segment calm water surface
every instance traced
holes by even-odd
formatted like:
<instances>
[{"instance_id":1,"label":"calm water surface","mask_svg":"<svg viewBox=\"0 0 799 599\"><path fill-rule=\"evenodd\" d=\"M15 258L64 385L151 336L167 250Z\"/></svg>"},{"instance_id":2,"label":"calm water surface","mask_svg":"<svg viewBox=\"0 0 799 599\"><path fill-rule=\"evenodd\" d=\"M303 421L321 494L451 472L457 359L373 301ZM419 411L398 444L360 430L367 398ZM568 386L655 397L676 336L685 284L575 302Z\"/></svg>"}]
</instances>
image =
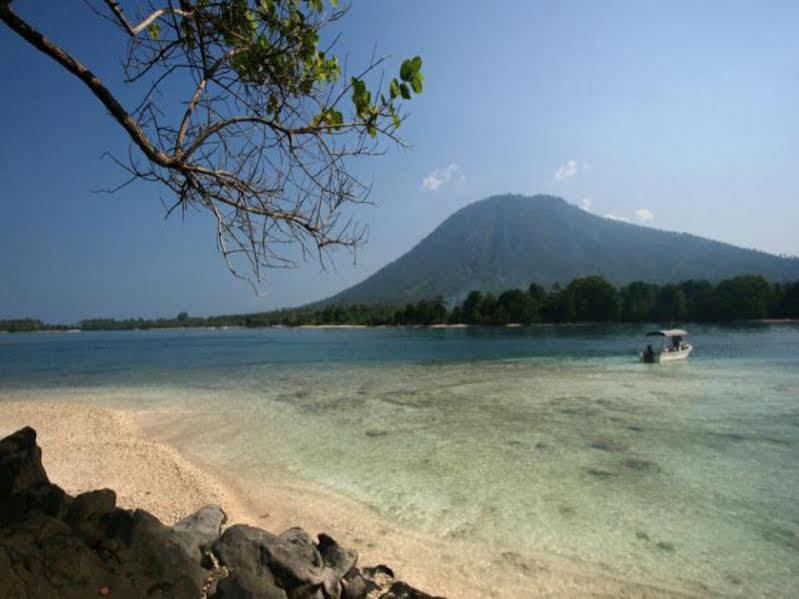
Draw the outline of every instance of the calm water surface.
<instances>
[{"instance_id":1,"label":"calm water surface","mask_svg":"<svg viewBox=\"0 0 799 599\"><path fill-rule=\"evenodd\" d=\"M799 327L792 325L732 327L689 327L697 350L688 362L664 365L640 365L634 358L646 327L537 327L520 329L208 330L0 335L0 392L40 390L43 396L86 397L122 407L187 409L217 420L193 442L194 450L255 480L275 465L304 479L362 501L389 519L418 531L525 555L546 552L599 565L616 575L738 597L795 597L799 588Z\"/></svg>"}]
</instances>

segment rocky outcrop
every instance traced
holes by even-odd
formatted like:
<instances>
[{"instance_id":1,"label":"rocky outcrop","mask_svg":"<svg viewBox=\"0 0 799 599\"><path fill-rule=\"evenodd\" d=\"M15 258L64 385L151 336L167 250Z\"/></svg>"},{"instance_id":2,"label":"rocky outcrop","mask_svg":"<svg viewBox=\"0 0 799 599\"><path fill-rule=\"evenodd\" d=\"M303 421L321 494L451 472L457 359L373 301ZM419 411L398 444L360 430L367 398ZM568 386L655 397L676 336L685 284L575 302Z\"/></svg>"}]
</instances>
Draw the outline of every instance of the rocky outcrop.
<instances>
[{"instance_id":1,"label":"rocky outcrop","mask_svg":"<svg viewBox=\"0 0 799 599\"><path fill-rule=\"evenodd\" d=\"M358 552L343 547L325 533L315 539L298 527L277 534L242 524L223 529L227 517L219 506L206 506L170 527L143 510L128 510L117 507L115 491L107 489L92 491L72 497L47 479L34 430L27 427L0 441L0 597L14 599L110 597L114 598L235 599L434 599L396 579L392 570L386 566L358 569Z\"/></svg>"}]
</instances>

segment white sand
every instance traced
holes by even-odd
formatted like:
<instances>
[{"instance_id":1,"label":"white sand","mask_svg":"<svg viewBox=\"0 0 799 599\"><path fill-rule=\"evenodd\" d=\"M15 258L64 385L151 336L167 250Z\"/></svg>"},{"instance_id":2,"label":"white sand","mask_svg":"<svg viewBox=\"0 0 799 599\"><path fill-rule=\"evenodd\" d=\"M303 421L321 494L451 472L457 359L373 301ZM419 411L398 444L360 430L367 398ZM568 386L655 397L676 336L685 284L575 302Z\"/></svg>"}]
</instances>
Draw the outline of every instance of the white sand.
<instances>
[{"instance_id":1,"label":"white sand","mask_svg":"<svg viewBox=\"0 0 799 599\"><path fill-rule=\"evenodd\" d=\"M141 507L170 524L207 503L221 504L229 516L228 524L245 522L277 532L296 524L314 534L325 531L344 545L356 548L361 553L360 565L390 564L402 579L428 592L456 598L595 597L655 598L708 596L699 589L689 592L654 587L617 579L597 565L577 563L551 555L532 557L418 536L397 528L360 504L289 478L276 481L237 481L235 472L213 472L194 455L191 461L170 445L153 441L143 432L142 425L149 435L169 440L168 430L179 421L180 415L159 413L132 413L70 402L59 403L28 399L21 401L0 401L0 437L27 425L35 427L49 479L72 494L91 489L107 487L116 490L120 507Z\"/></svg>"},{"instance_id":2,"label":"white sand","mask_svg":"<svg viewBox=\"0 0 799 599\"><path fill-rule=\"evenodd\" d=\"M222 505L232 520L248 520L239 501L213 477L191 464L172 448L143 438L132 414L120 411L68 403L22 402L1 402L0 407L0 436L4 436L26 425L32 426L37 432L37 440L43 451L43 463L50 480L72 494L105 487L116 490L118 506L129 508L142 508L154 514L168 525L210 502Z\"/></svg>"}]
</instances>

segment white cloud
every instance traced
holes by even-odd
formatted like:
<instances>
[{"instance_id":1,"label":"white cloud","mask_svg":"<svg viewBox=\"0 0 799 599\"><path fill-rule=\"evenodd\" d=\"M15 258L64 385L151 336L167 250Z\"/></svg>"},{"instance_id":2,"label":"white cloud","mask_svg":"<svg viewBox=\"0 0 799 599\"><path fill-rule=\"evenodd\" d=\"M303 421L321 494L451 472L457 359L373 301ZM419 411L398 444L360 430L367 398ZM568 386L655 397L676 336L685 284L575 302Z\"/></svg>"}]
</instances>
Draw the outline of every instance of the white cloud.
<instances>
[{"instance_id":1,"label":"white cloud","mask_svg":"<svg viewBox=\"0 0 799 599\"><path fill-rule=\"evenodd\" d=\"M554 178L557 182L565 179L570 178L576 175L579 169L578 164L576 160L569 160L563 165L558 168L554 174Z\"/></svg>"},{"instance_id":2,"label":"white cloud","mask_svg":"<svg viewBox=\"0 0 799 599\"><path fill-rule=\"evenodd\" d=\"M431 191L435 191L443 185L452 181L464 182L465 178L459 166L454 163L450 163L446 168L440 169L435 169L427 176L422 179L422 188Z\"/></svg>"},{"instance_id":3,"label":"white cloud","mask_svg":"<svg viewBox=\"0 0 799 599\"><path fill-rule=\"evenodd\" d=\"M646 208L641 208L637 210L636 209L635 214L639 221L643 223L648 223L653 221L655 217L652 211Z\"/></svg>"},{"instance_id":4,"label":"white cloud","mask_svg":"<svg viewBox=\"0 0 799 599\"><path fill-rule=\"evenodd\" d=\"M583 197L580 202L580 208L586 212L590 212L591 210L592 201L590 197Z\"/></svg>"},{"instance_id":5,"label":"white cloud","mask_svg":"<svg viewBox=\"0 0 799 599\"><path fill-rule=\"evenodd\" d=\"M605 214L604 217L608 219L627 223L632 223L631 219L624 217L618 216L611 214Z\"/></svg>"}]
</instances>

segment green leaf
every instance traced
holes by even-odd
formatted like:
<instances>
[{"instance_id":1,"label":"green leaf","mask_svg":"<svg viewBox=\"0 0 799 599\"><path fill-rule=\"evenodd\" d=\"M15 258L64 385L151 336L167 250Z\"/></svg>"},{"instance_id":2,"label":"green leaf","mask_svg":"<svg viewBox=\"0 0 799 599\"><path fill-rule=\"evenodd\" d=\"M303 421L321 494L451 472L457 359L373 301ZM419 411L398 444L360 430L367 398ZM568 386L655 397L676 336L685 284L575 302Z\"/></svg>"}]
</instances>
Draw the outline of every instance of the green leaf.
<instances>
[{"instance_id":1,"label":"green leaf","mask_svg":"<svg viewBox=\"0 0 799 599\"><path fill-rule=\"evenodd\" d=\"M399 83L396 78L391 80L390 87L390 95L393 100L395 98L400 94Z\"/></svg>"},{"instance_id":2,"label":"green leaf","mask_svg":"<svg viewBox=\"0 0 799 599\"><path fill-rule=\"evenodd\" d=\"M277 115L279 109L279 105L278 100L274 95L270 95L267 106L267 110L271 113Z\"/></svg>"},{"instance_id":3,"label":"green leaf","mask_svg":"<svg viewBox=\"0 0 799 599\"><path fill-rule=\"evenodd\" d=\"M403 98L407 100L411 99L411 94L409 89L406 83L402 83L400 86L400 91Z\"/></svg>"},{"instance_id":4,"label":"green leaf","mask_svg":"<svg viewBox=\"0 0 799 599\"><path fill-rule=\"evenodd\" d=\"M372 138L376 137L377 131L374 125L373 124L369 124L368 126L367 124L367 130L369 134Z\"/></svg>"},{"instance_id":5,"label":"green leaf","mask_svg":"<svg viewBox=\"0 0 799 599\"><path fill-rule=\"evenodd\" d=\"M152 40L158 40L160 33L160 27L157 22L153 22L148 28L147 30Z\"/></svg>"},{"instance_id":6,"label":"green leaf","mask_svg":"<svg viewBox=\"0 0 799 599\"><path fill-rule=\"evenodd\" d=\"M411 85L415 93L418 94L422 93L423 83L423 77L421 73L416 73L411 81Z\"/></svg>"},{"instance_id":7,"label":"green leaf","mask_svg":"<svg viewBox=\"0 0 799 599\"><path fill-rule=\"evenodd\" d=\"M400 76L403 81L410 81L414 73L411 59L403 61L400 71Z\"/></svg>"},{"instance_id":8,"label":"green leaf","mask_svg":"<svg viewBox=\"0 0 799 599\"><path fill-rule=\"evenodd\" d=\"M422 64L422 60L420 56L415 56L414 58L405 60L401 65L400 76L403 81L410 82L416 74L420 73L420 71Z\"/></svg>"}]
</instances>

